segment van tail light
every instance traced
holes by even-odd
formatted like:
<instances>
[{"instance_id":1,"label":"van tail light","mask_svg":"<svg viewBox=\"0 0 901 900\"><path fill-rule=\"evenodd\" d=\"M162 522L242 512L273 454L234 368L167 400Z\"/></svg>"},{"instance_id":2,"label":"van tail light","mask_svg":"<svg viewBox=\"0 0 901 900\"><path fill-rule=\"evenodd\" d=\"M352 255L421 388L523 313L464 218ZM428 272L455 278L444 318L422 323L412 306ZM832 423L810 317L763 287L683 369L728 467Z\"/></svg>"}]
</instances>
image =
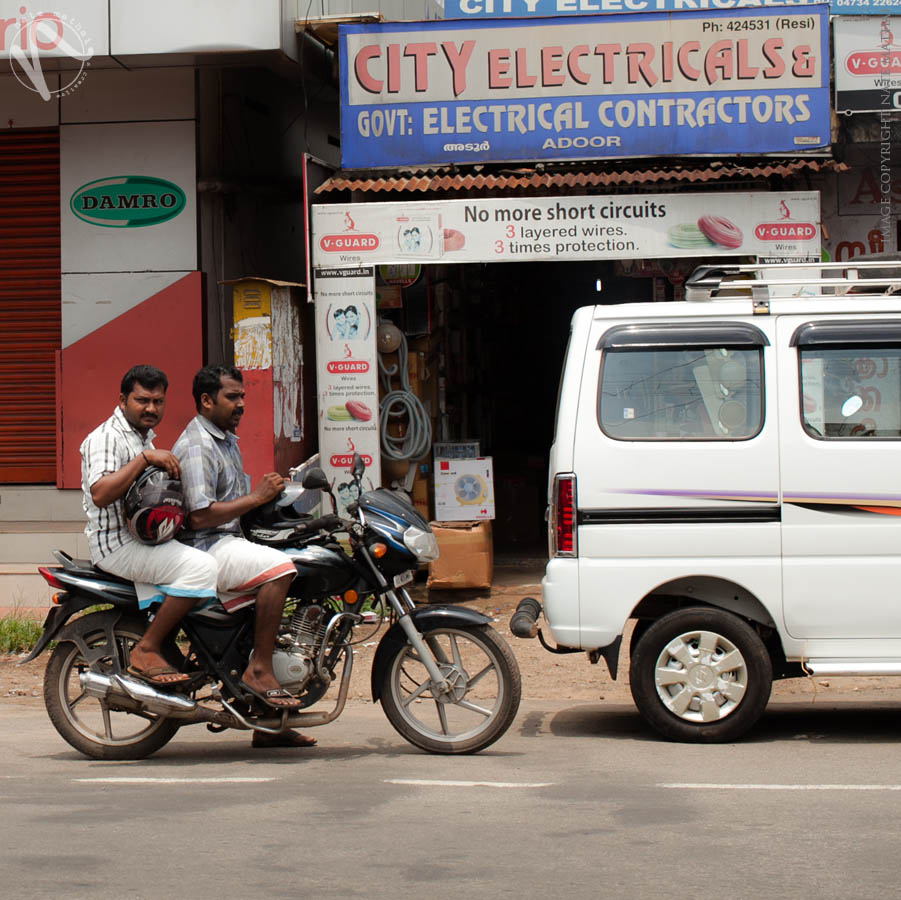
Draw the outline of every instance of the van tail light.
<instances>
[{"instance_id":1,"label":"van tail light","mask_svg":"<svg viewBox=\"0 0 901 900\"><path fill-rule=\"evenodd\" d=\"M572 474L557 474L554 479L553 504L551 520L553 545L552 555L558 557L577 557L576 512L576 476Z\"/></svg>"}]
</instances>

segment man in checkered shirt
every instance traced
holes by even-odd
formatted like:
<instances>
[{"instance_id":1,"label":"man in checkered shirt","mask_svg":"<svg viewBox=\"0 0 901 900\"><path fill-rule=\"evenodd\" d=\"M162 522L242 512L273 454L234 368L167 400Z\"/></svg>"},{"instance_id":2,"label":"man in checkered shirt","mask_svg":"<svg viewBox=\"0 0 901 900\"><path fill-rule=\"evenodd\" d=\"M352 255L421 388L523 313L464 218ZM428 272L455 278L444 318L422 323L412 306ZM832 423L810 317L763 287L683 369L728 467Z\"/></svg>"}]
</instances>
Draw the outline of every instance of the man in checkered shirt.
<instances>
[{"instance_id":1,"label":"man in checkered shirt","mask_svg":"<svg viewBox=\"0 0 901 900\"><path fill-rule=\"evenodd\" d=\"M153 447L154 428L163 418L168 380L163 372L149 365L133 366L122 379L118 404L110 417L87 436L80 447L83 505L88 520L86 530L92 562L103 570L123 578L156 586L160 594L140 603L142 608L163 601L142 639L130 650L128 672L159 687L173 685L189 680L187 675L174 670L162 654L161 643L194 605L216 597L217 563L209 554L176 541L152 545L141 543L128 528L123 499L131 485L151 465L165 470L172 478L179 478L179 464L173 453Z\"/></svg>"},{"instance_id":2,"label":"man in checkered shirt","mask_svg":"<svg viewBox=\"0 0 901 900\"><path fill-rule=\"evenodd\" d=\"M285 481L278 473L266 473L251 491L235 432L244 411L245 394L241 372L233 367L206 366L195 375L192 388L197 413L172 447L180 465L185 493L186 527L178 539L210 553L218 563L218 587L221 592L238 594L222 603L230 612L255 602L255 630L253 655L239 682L242 689L274 709L298 709L302 703L279 685L272 667L272 655L287 593L296 571L292 558L281 551L245 540L239 517L280 495ZM260 732L254 732L254 746L309 746L316 741L291 731L270 741Z\"/></svg>"}]
</instances>

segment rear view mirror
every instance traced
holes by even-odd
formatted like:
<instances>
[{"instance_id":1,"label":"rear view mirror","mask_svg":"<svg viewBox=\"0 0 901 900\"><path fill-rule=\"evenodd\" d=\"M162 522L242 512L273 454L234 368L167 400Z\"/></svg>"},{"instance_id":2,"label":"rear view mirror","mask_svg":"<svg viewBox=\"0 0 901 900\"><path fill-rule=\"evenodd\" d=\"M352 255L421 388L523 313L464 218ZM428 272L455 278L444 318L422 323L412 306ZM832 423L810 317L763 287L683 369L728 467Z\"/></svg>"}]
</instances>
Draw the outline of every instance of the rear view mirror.
<instances>
[{"instance_id":1,"label":"rear view mirror","mask_svg":"<svg viewBox=\"0 0 901 900\"><path fill-rule=\"evenodd\" d=\"M311 489L328 490L330 486L327 476L321 468L315 467L310 469L303 475L302 486L306 489Z\"/></svg>"}]
</instances>

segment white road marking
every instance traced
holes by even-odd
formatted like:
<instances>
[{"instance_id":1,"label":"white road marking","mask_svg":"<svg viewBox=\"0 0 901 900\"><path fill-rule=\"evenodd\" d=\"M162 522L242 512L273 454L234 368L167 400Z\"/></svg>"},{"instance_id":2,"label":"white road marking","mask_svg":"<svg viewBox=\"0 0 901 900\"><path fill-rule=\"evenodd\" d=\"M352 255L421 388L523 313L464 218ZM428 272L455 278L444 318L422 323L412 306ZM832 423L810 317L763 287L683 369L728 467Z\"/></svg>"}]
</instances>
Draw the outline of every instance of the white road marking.
<instances>
[{"instance_id":1,"label":"white road marking","mask_svg":"<svg viewBox=\"0 0 901 900\"><path fill-rule=\"evenodd\" d=\"M656 787L668 789L699 790L747 790L770 791L901 791L901 784L761 784L721 783L658 783Z\"/></svg>"},{"instance_id":2,"label":"white road marking","mask_svg":"<svg viewBox=\"0 0 901 900\"><path fill-rule=\"evenodd\" d=\"M77 778L71 780L78 783L99 784L242 784L246 783L253 784L276 781L274 777L174 777L97 777L95 778Z\"/></svg>"},{"instance_id":3,"label":"white road marking","mask_svg":"<svg viewBox=\"0 0 901 900\"><path fill-rule=\"evenodd\" d=\"M485 787L508 788L534 788L552 786L556 783L544 782L502 782L480 781L432 780L400 779L386 779L383 783L400 785L454 787Z\"/></svg>"}]
</instances>

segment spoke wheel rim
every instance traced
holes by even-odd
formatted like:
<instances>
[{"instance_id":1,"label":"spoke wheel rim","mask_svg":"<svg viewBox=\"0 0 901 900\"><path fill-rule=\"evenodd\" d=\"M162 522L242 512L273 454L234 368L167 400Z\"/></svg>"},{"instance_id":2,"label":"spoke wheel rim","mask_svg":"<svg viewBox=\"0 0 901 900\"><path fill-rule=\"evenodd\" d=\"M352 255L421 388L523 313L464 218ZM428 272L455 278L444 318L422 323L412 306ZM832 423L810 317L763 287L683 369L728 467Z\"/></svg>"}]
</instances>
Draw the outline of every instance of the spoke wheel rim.
<instances>
[{"instance_id":1,"label":"spoke wheel rim","mask_svg":"<svg viewBox=\"0 0 901 900\"><path fill-rule=\"evenodd\" d=\"M491 726L502 712L506 698L506 687L500 662L493 648L466 632L453 629L442 629L429 633L429 645L434 649L437 640L446 659L438 659L439 667L451 686L450 694L434 695L429 685L429 677L421 660L414 649L408 645L396 655L391 668L391 687L399 713L410 727L435 741L450 743L467 740L482 733Z\"/></svg>"},{"instance_id":2,"label":"spoke wheel rim","mask_svg":"<svg viewBox=\"0 0 901 900\"><path fill-rule=\"evenodd\" d=\"M78 648L73 644L60 669L57 688L64 714L71 725L79 734L93 742L113 747L122 747L140 742L155 732L166 721L161 717L146 713L137 713L118 708L113 704L85 693L79 678L80 673L89 669ZM116 650L122 672L127 667L129 650L138 642L141 636L117 632L115 636ZM91 645L104 641L106 636L100 634L86 636L86 642ZM101 660L100 667L105 674L113 670L110 657Z\"/></svg>"},{"instance_id":3,"label":"spoke wheel rim","mask_svg":"<svg viewBox=\"0 0 901 900\"><path fill-rule=\"evenodd\" d=\"M658 696L669 711L683 721L700 724L706 724L719 721L731 715L739 706L747 690L749 682L748 665L742 653L734 643L717 632L699 629L687 631L670 640L658 656L654 669L654 680Z\"/></svg>"}]
</instances>

